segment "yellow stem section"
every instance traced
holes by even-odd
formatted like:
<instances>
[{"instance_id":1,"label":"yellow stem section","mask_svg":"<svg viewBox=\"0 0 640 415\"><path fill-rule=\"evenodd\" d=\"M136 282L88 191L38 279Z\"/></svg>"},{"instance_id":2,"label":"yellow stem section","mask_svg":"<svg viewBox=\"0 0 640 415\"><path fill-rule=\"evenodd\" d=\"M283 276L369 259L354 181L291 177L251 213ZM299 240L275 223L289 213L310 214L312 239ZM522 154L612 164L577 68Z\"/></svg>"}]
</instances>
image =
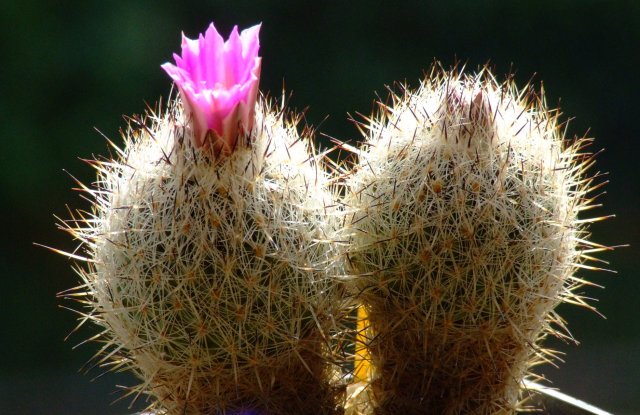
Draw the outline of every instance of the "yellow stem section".
<instances>
[{"instance_id":1,"label":"yellow stem section","mask_svg":"<svg viewBox=\"0 0 640 415\"><path fill-rule=\"evenodd\" d=\"M354 379L354 383L361 382L368 382L370 375L370 358L367 346L366 347L367 341L368 321L366 309L363 305L359 305L357 312L357 326L355 350Z\"/></svg>"}]
</instances>

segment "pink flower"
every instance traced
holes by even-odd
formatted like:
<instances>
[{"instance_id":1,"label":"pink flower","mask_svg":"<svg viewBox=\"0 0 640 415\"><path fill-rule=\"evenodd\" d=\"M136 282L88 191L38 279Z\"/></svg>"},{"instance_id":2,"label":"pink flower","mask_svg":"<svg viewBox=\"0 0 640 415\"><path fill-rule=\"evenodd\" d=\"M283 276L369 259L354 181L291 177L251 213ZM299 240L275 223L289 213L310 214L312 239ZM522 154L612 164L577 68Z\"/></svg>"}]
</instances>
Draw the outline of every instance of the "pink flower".
<instances>
[{"instance_id":1,"label":"pink flower","mask_svg":"<svg viewBox=\"0 0 640 415\"><path fill-rule=\"evenodd\" d=\"M194 146L199 147L211 146L216 153L234 151L239 134L248 134L253 127L255 104L257 97L262 58L258 57L260 24L246 29L239 34L235 26L226 42L211 23L204 35L200 34L199 39L190 39L182 35L182 56L173 54L176 64L166 63L161 66L178 86L186 112L191 116L194 135Z\"/></svg>"}]
</instances>

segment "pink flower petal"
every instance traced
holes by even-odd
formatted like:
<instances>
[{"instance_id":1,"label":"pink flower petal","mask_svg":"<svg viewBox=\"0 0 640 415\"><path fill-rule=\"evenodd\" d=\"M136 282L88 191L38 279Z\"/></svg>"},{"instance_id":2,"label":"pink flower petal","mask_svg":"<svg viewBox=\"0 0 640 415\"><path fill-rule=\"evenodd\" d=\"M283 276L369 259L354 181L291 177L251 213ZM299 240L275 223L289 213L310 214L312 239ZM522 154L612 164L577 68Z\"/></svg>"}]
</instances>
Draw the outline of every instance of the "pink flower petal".
<instances>
[{"instance_id":1,"label":"pink flower petal","mask_svg":"<svg viewBox=\"0 0 640 415\"><path fill-rule=\"evenodd\" d=\"M182 50L181 55L174 54L175 64L166 63L161 66L178 86L185 110L191 118L194 135L194 143L196 147L213 146L215 150L232 151L235 147L239 134L249 134L253 127L255 106L257 98L261 65L261 59L258 55L260 24L239 32L236 25L232 31L226 43L212 22L204 34L200 34L197 39L190 39L182 34Z\"/></svg>"}]
</instances>

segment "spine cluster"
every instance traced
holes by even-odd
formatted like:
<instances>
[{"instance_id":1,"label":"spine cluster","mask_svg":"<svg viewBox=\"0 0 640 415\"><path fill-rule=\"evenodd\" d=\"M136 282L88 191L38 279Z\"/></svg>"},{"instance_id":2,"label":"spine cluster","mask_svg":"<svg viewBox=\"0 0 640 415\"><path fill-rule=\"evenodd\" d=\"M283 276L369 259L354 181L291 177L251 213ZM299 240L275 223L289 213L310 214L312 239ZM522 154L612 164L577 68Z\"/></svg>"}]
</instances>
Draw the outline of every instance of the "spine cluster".
<instances>
[{"instance_id":1,"label":"spine cluster","mask_svg":"<svg viewBox=\"0 0 640 415\"><path fill-rule=\"evenodd\" d=\"M364 147L357 151L359 159L348 174L346 205L350 210L346 232L351 238L348 255L353 275L353 289L364 307L369 322L364 335L371 373L362 407L376 414L484 414L512 413L521 407L523 383L534 365L552 359L552 352L541 347L541 340L549 334L564 336L563 320L552 310L561 302L585 304L573 290L584 282L573 275L588 253L603 248L586 241L585 220L577 220L578 212L588 209L593 201L586 196L594 181L582 174L592 163L592 155L583 150L590 140L581 138L567 145L556 112L546 108L543 98L530 89L518 90L511 81L500 84L486 71L474 77L435 69L415 92L405 89L366 124Z\"/></svg>"},{"instance_id":2,"label":"spine cluster","mask_svg":"<svg viewBox=\"0 0 640 415\"><path fill-rule=\"evenodd\" d=\"M327 178L310 149L307 137L299 137L293 124L262 102L257 106L255 128L229 157L219 158L193 147L181 104L177 99L166 113L133 123L125 135L125 147L114 160L93 162L99 173L96 187L88 190L95 199L94 210L67 223L72 234L83 241L90 267L81 271L84 284L79 291L88 309L85 316L103 327L104 352L115 369L130 368L143 382L131 392L151 395L155 402L153 408L168 414L335 414L344 389L339 385L338 350L334 337L339 336L345 301L342 287L333 276L340 273L337 248L331 242L337 229L333 197Z\"/></svg>"}]
</instances>

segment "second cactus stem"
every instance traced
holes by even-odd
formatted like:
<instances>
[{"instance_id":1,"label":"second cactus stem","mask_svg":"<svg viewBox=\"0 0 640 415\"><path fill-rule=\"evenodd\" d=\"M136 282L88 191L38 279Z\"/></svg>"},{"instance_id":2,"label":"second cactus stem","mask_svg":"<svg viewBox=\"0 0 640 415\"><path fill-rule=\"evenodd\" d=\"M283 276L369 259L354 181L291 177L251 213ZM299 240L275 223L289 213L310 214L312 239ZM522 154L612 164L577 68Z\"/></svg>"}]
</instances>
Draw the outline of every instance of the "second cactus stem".
<instances>
[{"instance_id":1,"label":"second cactus stem","mask_svg":"<svg viewBox=\"0 0 640 415\"><path fill-rule=\"evenodd\" d=\"M559 113L545 107L544 99L530 88L519 91L511 81L499 84L486 69L475 77L435 68L416 92L405 89L388 104L381 104L380 114L367 121L364 147L357 151L359 160L347 174L348 233L351 243L348 256L353 276L351 285L366 311L367 328L360 327L370 362L368 370L359 362L359 373L369 374L355 413L396 414L491 414L512 413L523 406L523 382L533 366L552 357L540 344L547 334L564 335L562 319L552 310L561 302L585 303L573 290L583 282L572 275L583 261L582 251L603 248L585 241L586 221L577 220L578 212L588 208L591 201L586 195L594 180L583 176L593 157L582 149L590 142L584 138L567 143L557 120Z\"/></svg>"}]
</instances>

